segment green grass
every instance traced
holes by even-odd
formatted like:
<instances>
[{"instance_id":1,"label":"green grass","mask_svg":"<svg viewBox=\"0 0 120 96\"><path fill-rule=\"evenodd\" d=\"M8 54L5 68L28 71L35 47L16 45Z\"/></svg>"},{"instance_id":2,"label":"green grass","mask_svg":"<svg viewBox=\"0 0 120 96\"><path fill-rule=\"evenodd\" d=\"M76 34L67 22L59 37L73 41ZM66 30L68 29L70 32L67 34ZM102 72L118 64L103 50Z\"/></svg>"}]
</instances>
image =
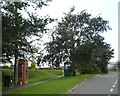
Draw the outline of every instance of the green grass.
<instances>
[{"instance_id":1,"label":"green grass","mask_svg":"<svg viewBox=\"0 0 120 96\"><path fill-rule=\"evenodd\" d=\"M30 70L29 68L28 73L29 78L28 76L29 79L28 80L29 83L33 83L45 80L51 78L55 77L59 75L63 75L63 72L61 70L53 69L54 70L46 69L39 69L41 70L36 69L32 69ZM2 69L2 72L5 74L13 74L13 69ZM9 87L5 87L3 86L2 89L3 91L8 90L9 90ZM2 85L5 85L3 83L2 83ZM16 87L16 86L15 85L15 87Z\"/></svg>"},{"instance_id":2,"label":"green grass","mask_svg":"<svg viewBox=\"0 0 120 96\"><path fill-rule=\"evenodd\" d=\"M0 92L2 92L2 82L0 82Z\"/></svg>"},{"instance_id":3,"label":"green grass","mask_svg":"<svg viewBox=\"0 0 120 96\"><path fill-rule=\"evenodd\" d=\"M109 69L108 72L117 72L119 70L115 69Z\"/></svg>"},{"instance_id":4,"label":"green grass","mask_svg":"<svg viewBox=\"0 0 120 96\"><path fill-rule=\"evenodd\" d=\"M117 71L120 72L120 68L119 67Z\"/></svg>"},{"instance_id":5,"label":"green grass","mask_svg":"<svg viewBox=\"0 0 120 96\"><path fill-rule=\"evenodd\" d=\"M29 70L29 83L32 83L37 82L51 78L55 77L59 75L63 75L63 72L61 70L57 70L53 69L55 70L43 69L45 70Z\"/></svg>"},{"instance_id":6,"label":"green grass","mask_svg":"<svg viewBox=\"0 0 120 96\"><path fill-rule=\"evenodd\" d=\"M23 89L15 91L12 93L9 94L64 94L65 93L77 84L85 79L90 77L94 75L92 74L83 74L85 75L80 75L68 77L64 77L51 81L41 84L34 86L33 86Z\"/></svg>"},{"instance_id":7,"label":"green grass","mask_svg":"<svg viewBox=\"0 0 120 96\"><path fill-rule=\"evenodd\" d=\"M29 82L29 83L33 83L37 82L51 78L59 75L63 75L63 72L61 70L53 69L54 70L46 69L39 69L41 70L37 69L32 69L30 70L29 68L28 73L29 78L28 76L29 80L28 78ZM13 74L13 69L2 69L2 72L5 74Z\"/></svg>"}]
</instances>

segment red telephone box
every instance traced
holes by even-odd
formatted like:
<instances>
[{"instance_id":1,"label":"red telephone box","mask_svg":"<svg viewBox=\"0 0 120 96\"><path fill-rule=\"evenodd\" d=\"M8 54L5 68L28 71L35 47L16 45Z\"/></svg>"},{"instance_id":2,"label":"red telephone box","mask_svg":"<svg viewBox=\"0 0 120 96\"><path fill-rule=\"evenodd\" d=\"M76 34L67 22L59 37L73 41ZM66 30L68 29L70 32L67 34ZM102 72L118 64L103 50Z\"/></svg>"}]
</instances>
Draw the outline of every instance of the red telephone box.
<instances>
[{"instance_id":1,"label":"red telephone box","mask_svg":"<svg viewBox=\"0 0 120 96\"><path fill-rule=\"evenodd\" d=\"M20 59L18 62L18 84L24 85L28 84L28 61L23 59Z\"/></svg>"}]
</instances>

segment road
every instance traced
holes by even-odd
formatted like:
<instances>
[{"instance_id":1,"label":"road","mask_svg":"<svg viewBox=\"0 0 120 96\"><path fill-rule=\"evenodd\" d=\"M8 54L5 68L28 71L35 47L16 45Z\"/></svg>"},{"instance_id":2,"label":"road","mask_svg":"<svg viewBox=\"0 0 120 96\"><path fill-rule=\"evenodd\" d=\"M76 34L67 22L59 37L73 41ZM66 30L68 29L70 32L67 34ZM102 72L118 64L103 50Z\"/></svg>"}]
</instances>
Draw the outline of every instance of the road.
<instances>
[{"instance_id":1,"label":"road","mask_svg":"<svg viewBox=\"0 0 120 96\"><path fill-rule=\"evenodd\" d=\"M103 75L97 75L87 80L86 80L79 84L74 88L70 90L67 94L67 95L72 94L79 94L79 96L83 96L86 95L84 96L89 96L88 94L92 94L90 96L94 96L95 94L95 96L99 96L99 94L102 94L102 96L117 96L119 95L115 95L113 94L118 94L118 89L120 90L120 88L118 88L118 76L118 72L110 72L110 73ZM81 93L82 95L80 95ZM92 95L93 93L94 95Z\"/></svg>"}]
</instances>

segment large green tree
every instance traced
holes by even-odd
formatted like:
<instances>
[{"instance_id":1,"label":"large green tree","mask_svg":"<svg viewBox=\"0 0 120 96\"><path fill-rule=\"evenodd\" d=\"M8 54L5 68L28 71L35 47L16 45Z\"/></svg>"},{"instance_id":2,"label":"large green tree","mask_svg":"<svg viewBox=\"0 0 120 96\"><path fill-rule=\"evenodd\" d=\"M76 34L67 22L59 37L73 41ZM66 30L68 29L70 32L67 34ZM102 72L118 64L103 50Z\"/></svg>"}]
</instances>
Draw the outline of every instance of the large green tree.
<instances>
[{"instance_id":1,"label":"large green tree","mask_svg":"<svg viewBox=\"0 0 120 96\"><path fill-rule=\"evenodd\" d=\"M94 48L92 52L92 59L91 57L92 61L93 61L97 64L98 64L99 67L102 73L107 73L107 65L109 61L113 56L114 52L112 51L115 51L111 48L110 44L108 44L105 42L102 41L104 40L103 37L99 36L98 36L94 38L95 40L93 41L96 41L92 44L94 44L93 48Z\"/></svg>"},{"instance_id":2,"label":"large green tree","mask_svg":"<svg viewBox=\"0 0 120 96\"><path fill-rule=\"evenodd\" d=\"M93 42L90 43L86 42L87 43L82 46L83 48L78 49L80 50L76 53L77 55L76 54L77 61L81 62L82 59L83 61L84 62L80 64L78 63L78 69L79 67L81 71L82 71L84 70L83 74L84 73L88 71L84 69L86 68L84 67L92 66L92 64L96 64L94 65L99 68L98 72L107 73L107 65L109 61L113 56L114 53L112 52L114 51L110 46L110 45L105 42L104 43L104 38L102 36L98 35L93 37ZM83 49L84 50L81 50L79 49ZM80 68L79 65L80 65L81 65Z\"/></svg>"},{"instance_id":3,"label":"large green tree","mask_svg":"<svg viewBox=\"0 0 120 96\"><path fill-rule=\"evenodd\" d=\"M48 54L44 57L44 61L45 60L53 65L58 66L62 63L69 63L71 66L72 74L73 74L76 68L80 69L87 64L93 63L93 62L101 64L101 66L108 63L106 62L109 61L113 54L113 50L111 50L110 45L102 41L105 39L100 35L100 34L111 29L108 24L108 22L109 21L105 20L99 16L97 17L92 17L90 13L89 15L85 10L79 13L75 14L74 13L75 8L73 7L62 19L62 21L58 23L58 25L51 35L52 39L49 43L45 44L47 45L46 47Z\"/></svg>"},{"instance_id":4,"label":"large green tree","mask_svg":"<svg viewBox=\"0 0 120 96\"><path fill-rule=\"evenodd\" d=\"M41 40L39 39L43 36L41 35L47 31L47 30L46 26L53 21L55 21L49 17L50 16L43 18L37 15L35 10L39 10L45 5L46 5L45 1L41 0L40 1L32 2L2 2L2 37L2 42L3 40L2 47L2 55L4 61L6 59L9 60L12 58L15 58L15 65L14 70L15 84L17 84L17 60L20 58L25 58L28 56L34 56L34 53L37 52L38 48L37 47L32 45L32 43L35 41L31 39L33 38L31 37L35 36L37 40ZM27 17L23 17L23 12L27 14ZM33 12L30 12L28 9L30 6L32 11L33 9Z\"/></svg>"}]
</instances>

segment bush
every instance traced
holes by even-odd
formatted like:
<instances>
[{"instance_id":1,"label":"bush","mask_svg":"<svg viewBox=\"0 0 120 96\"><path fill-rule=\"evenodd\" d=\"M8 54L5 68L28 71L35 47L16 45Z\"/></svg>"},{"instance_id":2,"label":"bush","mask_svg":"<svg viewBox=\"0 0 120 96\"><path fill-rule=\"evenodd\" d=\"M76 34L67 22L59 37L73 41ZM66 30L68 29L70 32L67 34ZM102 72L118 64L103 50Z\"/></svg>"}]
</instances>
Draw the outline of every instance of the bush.
<instances>
[{"instance_id":1,"label":"bush","mask_svg":"<svg viewBox=\"0 0 120 96\"><path fill-rule=\"evenodd\" d=\"M96 74L101 73L101 71L99 67L98 68L97 64L89 64L85 66L80 70L81 75L82 74Z\"/></svg>"},{"instance_id":2,"label":"bush","mask_svg":"<svg viewBox=\"0 0 120 96\"><path fill-rule=\"evenodd\" d=\"M101 68L101 72L104 74L108 74L108 69L106 68Z\"/></svg>"},{"instance_id":3,"label":"bush","mask_svg":"<svg viewBox=\"0 0 120 96\"><path fill-rule=\"evenodd\" d=\"M10 67L8 66L4 66L1 68L7 69Z\"/></svg>"},{"instance_id":4,"label":"bush","mask_svg":"<svg viewBox=\"0 0 120 96\"><path fill-rule=\"evenodd\" d=\"M32 61L31 66L30 70L31 69L36 69L36 66L35 68L36 64L34 61Z\"/></svg>"},{"instance_id":5,"label":"bush","mask_svg":"<svg viewBox=\"0 0 120 96\"><path fill-rule=\"evenodd\" d=\"M4 81L4 77L7 75L8 77L8 75L13 76L14 71L11 69L5 69L3 70L2 71L2 81Z\"/></svg>"}]
</instances>

